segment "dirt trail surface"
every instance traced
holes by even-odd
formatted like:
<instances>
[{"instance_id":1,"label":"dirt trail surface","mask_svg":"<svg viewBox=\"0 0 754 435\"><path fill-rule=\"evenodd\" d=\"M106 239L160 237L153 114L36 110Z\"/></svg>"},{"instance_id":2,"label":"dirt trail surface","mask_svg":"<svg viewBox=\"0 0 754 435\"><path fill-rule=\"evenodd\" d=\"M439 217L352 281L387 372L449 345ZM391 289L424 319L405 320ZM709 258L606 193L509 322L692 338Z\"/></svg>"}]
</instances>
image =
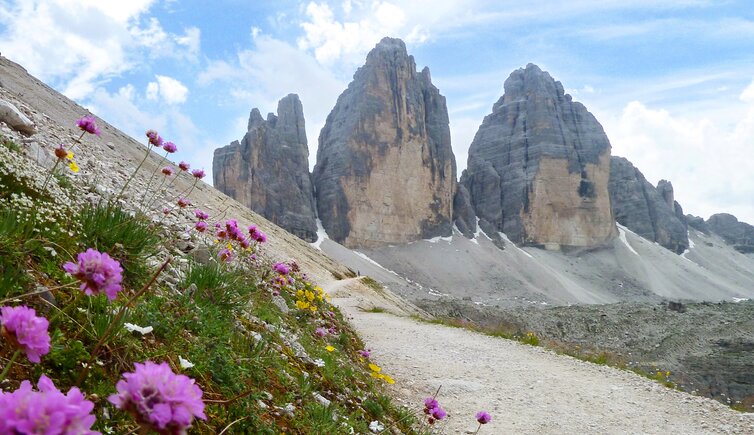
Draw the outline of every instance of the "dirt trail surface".
<instances>
[{"instance_id":1,"label":"dirt trail surface","mask_svg":"<svg viewBox=\"0 0 754 435\"><path fill-rule=\"evenodd\" d=\"M740 414L715 401L672 390L632 373L584 362L542 349L459 329L416 321L406 315L417 311L405 303L396 306L388 291L377 292L358 282L358 278L334 282L327 286L333 300L351 319L353 325L373 352L372 359L397 381L392 391L409 406L418 411L424 398L442 386L438 399L449 415L445 433L473 433L477 425L473 416L479 409L492 413L493 421L479 431L484 434L545 433L686 434L723 433L754 434L754 414ZM364 312L373 307L385 309L386 313Z\"/></svg>"}]
</instances>

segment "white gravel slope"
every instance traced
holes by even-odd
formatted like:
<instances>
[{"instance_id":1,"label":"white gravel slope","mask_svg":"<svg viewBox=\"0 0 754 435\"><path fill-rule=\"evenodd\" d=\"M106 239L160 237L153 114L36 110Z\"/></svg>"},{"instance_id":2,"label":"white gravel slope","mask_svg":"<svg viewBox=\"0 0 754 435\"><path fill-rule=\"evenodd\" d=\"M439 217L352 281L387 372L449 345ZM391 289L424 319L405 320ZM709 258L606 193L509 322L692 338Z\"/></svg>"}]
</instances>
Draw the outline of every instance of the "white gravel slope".
<instances>
[{"instance_id":1,"label":"white gravel slope","mask_svg":"<svg viewBox=\"0 0 754 435\"><path fill-rule=\"evenodd\" d=\"M392 391L414 409L420 410L424 398L442 386L438 400L450 415L444 433L472 433L476 428L474 414L479 410L488 410L493 416L493 421L482 429L481 434L510 434L527 433L550 434L657 434L754 433L754 414L740 414L715 401L672 390L632 373L584 362L539 348L475 333L466 330L419 322L405 316L386 313L367 313L362 308L381 304L385 299L351 280L333 283L329 289L336 304L350 316L353 325L373 352L372 359L397 381ZM400 308L384 306L394 312L401 312Z\"/></svg>"}]
</instances>

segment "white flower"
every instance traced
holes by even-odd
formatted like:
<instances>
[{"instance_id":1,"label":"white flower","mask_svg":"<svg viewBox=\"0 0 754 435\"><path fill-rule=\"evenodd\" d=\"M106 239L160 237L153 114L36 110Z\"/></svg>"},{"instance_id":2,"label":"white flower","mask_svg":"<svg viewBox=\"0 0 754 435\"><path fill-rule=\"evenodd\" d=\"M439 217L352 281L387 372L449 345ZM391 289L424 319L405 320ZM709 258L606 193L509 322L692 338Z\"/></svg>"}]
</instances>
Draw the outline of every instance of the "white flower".
<instances>
[{"instance_id":1,"label":"white flower","mask_svg":"<svg viewBox=\"0 0 754 435\"><path fill-rule=\"evenodd\" d=\"M375 420L376 421L372 421L369 425L369 430L374 433L378 433L384 430L386 428L380 422Z\"/></svg>"},{"instance_id":2,"label":"white flower","mask_svg":"<svg viewBox=\"0 0 754 435\"><path fill-rule=\"evenodd\" d=\"M146 334L150 333L154 330L152 326L142 327L134 324L128 323L124 323L124 327L130 332L137 332L143 335Z\"/></svg>"},{"instance_id":3,"label":"white flower","mask_svg":"<svg viewBox=\"0 0 754 435\"><path fill-rule=\"evenodd\" d=\"M319 367L324 367L325 365L325 361L323 359L319 359L319 358L315 360L314 359L314 364Z\"/></svg>"},{"instance_id":4,"label":"white flower","mask_svg":"<svg viewBox=\"0 0 754 435\"><path fill-rule=\"evenodd\" d=\"M194 364L189 361L190 360L185 359L181 356L179 356L179 363L181 367L181 368L186 369L193 367L194 367Z\"/></svg>"}]
</instances>

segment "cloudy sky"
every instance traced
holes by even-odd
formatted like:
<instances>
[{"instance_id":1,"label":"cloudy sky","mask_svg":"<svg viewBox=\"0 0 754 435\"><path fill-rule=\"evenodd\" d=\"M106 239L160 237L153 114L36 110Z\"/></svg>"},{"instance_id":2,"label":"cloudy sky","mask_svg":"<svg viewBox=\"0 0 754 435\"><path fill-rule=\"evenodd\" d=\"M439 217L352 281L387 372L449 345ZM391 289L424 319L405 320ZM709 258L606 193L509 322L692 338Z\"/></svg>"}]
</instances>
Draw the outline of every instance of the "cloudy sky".
<instances>
[{"instance_id":1,"label":"cloudy sky","mask_svg":"<svg viewBox=\"0 0 754 435\"><path fill-rule=\"evenodd\" d=\"M250 109L257 106L264 113L275 110L277 100L291 92L300 94L304 107L312 166L319 132L330 109L368 52L384 35L404 38L419 67L430 66L434 83L447 98L454 150L460 170L466 166L467 149L479 124L502 93L502 84L511 71L533 62L549 72L602 123L613 145L613 154L629 158L653 184L663 178L673 181L677 198L687 212L706 217L717 212L728 212L754 224L754 4L749 0L514 0L341 0L335 1L173 0L0 0L0 53L26 67L33 74L139 140L147 128L154 128L180 146L178 157L210 169L213 149L243 136Z\"/></svg>"}]
</instances>

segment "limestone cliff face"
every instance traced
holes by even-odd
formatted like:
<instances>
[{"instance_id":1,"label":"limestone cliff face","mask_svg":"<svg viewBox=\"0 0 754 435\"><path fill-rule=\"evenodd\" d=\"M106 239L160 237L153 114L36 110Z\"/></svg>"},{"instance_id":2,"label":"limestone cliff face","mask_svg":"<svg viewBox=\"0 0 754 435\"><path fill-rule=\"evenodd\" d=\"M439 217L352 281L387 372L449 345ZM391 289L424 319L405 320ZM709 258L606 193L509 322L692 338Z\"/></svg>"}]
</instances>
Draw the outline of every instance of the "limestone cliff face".
<instances>
[{"instance_id":1,"label":"limestone cliff face","mask_svg":"<svg viewBox=\"0 0 754 435\"><path fill-rule=\"evenodd\" d=\"M582 104L572 101L571 96L564 93L562 85L535 65L530 64L525 68L514 71L504 84L505 94L495 103L491 114L486 116L471 145L464 184L469 191L472 204L482 227L488 226L504 233L515 243L534 244L556 249L563 246L583 247L599 245L611 239L616 233L607 186L610 172L610 143L601 126Z\"/></svg>"},{"instance_id":2,"label":"limestone cliff face","mask_svg":"<svg viewBox=\"0 0 754 435\"><path fill-rule=\"evenodd\" d=\"M213 162L213 179L215 187L290 232L308 241L316 240L316 217L312 185L308 168L308 151L302 104L296 94L290 94L278 102L277 115L270 113L265 121L256 107L251 112L247 131L240 143L236 141L227 146L215 150Z\"/></svg>"},{"instance_id":3,"label":"limestone cliff face","mask_svg":"<svg viewBox=\"0 0 754 435\"><path fill-rule=\"evenodd\" d=\"M313 173L319 216L330 237L348 247L369 247L404 243L423 238L450 234L456 175L455 159L450 144L449 124L445 99L431 82L429 69L417 72L413 57L407 54L405 44L398 39L384 38L367 56L366 64L357 71L347 89L341 94L320 135L316 166Z\"/></svg>"},{"instance_id":4,"label":"limestone cliff face","mask_svg":"<svg viewBox=\"0 0 754 435\"><path fill-rule=\"evenodd\" d=\"M727 243L731 245L737 250L742 253L754 253L754 226L744 222L739 221L735 216L725 213L720 213L711 216L706 222L708 228L713 232L721 236Z\"/></svg>"},{"instance_id":5,"label":"limestone cliff face","mask_svg":"<svg viewBox=\"0 0 754 435\"><path fill-rule=\"evenodd\" d=\"M680 205L675 201L672 184L665 180L661 180L656 188L646 180L642 173L626 159L621 157L612 157L609 188L613 210L617 222L639 235L651 241L655 241L666 248L680 254L689 247L686 218Z\"/></svg>"}]
</instances>

